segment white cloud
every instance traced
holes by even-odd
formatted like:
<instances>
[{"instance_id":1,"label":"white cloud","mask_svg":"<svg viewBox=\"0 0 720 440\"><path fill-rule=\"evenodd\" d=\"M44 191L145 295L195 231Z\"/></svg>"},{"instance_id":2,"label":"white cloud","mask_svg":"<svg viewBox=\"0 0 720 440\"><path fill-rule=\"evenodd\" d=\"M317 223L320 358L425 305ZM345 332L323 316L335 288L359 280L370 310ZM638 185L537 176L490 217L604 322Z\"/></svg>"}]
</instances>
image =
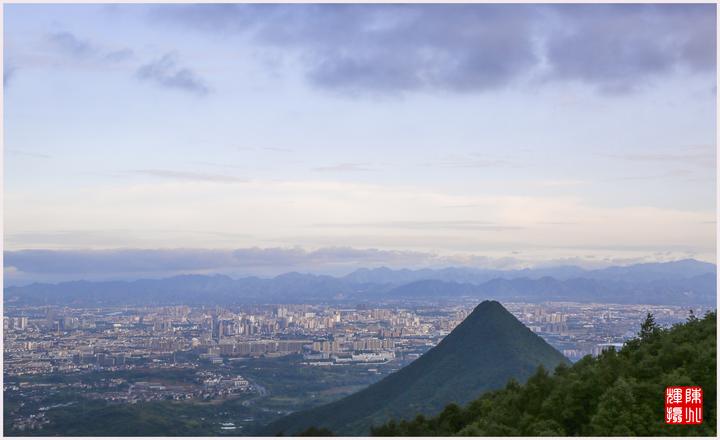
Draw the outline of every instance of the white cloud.
<instances>
[{"instance_id":1,"label":"white cloud","mask_svg":"<svg viewBox=\"0 0 720 440\"><path fill-rule=\"evenodd\" d=\"M442 192L407 186L387 186L326 181L256 181L244 182L177 181L127 186L85 188L77 191L65 190L43 195L16 192L6 194L6 247L10 249L35 248L112 248L123 247L166 248L187 247L217 248L299 246L311 249L329 246L344 246L421 251L447 255L459 253L504 256L513 251L533 252L540 258L570 258L592 249L612 258L623 252L651 254L658 251L693 252L702 257L714 259L715 243L714 213L710 211L688 211L642 206L610 208L587 205L582 199L574 197L529 197ZM448 206L464 206L449 210Z\"/></svg>"}]
</instances>

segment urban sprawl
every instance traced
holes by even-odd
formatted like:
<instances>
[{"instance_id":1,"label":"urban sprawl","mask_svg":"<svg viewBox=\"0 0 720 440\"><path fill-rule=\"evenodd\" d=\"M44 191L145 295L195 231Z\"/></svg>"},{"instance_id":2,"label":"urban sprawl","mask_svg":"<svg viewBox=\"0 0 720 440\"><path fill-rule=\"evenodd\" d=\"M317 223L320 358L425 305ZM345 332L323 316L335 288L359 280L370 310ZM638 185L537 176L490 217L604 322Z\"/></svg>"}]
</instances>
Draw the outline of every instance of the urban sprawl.
<instances>
[{"instance_id":1,"label":"urban sprawl","mask_svg":"<svg viewBox=\"0 0 720 440\"><path fill-rule=\"evenodd\" d=\"M81 308L36 307L6 308L4 319L4 392L30 395L66 388L92 398L123 403L157 400L226 399L240 394L263 393L262 387L235 371L215 368L250 358L279 358L292 355L301 356L303 366L309 368L341 368L364 365L371 371L379 365L394 363L400 366L407 364L438 343L469 314L477 302L437 305L365 305L350 307L331 305L274 305L213 308L188 306ZM651 311L660 325L668 325L688 319L689 308L676 306L624 305L547 302L540 304L514 303L504 304L518 319L573 361L587 355L597 355L609 347L621 347L624 341L635 336L646 313ZM176 384L105 377L92 385L82 381L57 383L29 380L34 376L51 374L72 375L96 372L130 371L135 369L184 370L192 372L193 381ZM16 419L16 429L35 429L48 422L41 407L38 413ZM705 311L696 309L698 315Z\"/></svg>"}]
</instances>

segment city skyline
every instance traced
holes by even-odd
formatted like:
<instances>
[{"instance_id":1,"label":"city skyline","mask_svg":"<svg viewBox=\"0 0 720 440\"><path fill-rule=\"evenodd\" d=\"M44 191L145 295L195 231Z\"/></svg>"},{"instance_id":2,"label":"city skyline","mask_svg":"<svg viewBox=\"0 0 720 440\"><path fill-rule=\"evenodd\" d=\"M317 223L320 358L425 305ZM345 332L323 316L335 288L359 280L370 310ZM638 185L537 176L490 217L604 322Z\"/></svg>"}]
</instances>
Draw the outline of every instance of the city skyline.
<instances>
[{"instance_id":1,"label":"city skyline","mask_svg":"<svg viewBox=\"0 0 720 440\"><path fill-rule=\"evenodd\" d=\"M239 273L271 275L293 270L341 274L360 267L457 267L511 268L571 264L590 268L691 258L715 263L715 170L716 32L715 5L32 5L5 5L4 97L5 127L5 280L72 279L76 274L58 269L62 261L86 262L87 276L112 279L131 276L111 267L145 263L144 277L173 272L214 273L229 267Z\"/></svg>"},{"instance_id":2,"label":"city skyline","mask_svg":"<svg viewBox=\"0 0 720 440\"><path fill-rule=\"evenodd\" d=\"M57 415L51 413L64 407L77 408L77 400L41 402L57 392L71 393L84 398L132 409L136 405L173 401L173 405L210 400L223 405L241 402L232 412L214 410L203 424L208 434L230 430L242 435L252 434L282 413L269 391L278 380L285 384L281 408L286 412L299 410L298 395L317 404L328 399L312 389L331 390L340 370L343 383L363 387L393 372L398 372L439 344L475 311L493 301L466 298L442 304L402 302L351 305L275 304L217 307L201 307L184 305L92 307L10 306L4 315L5 399L31 401L36 410L4 414L12 423L5 426L16 433L55 428ZM691 312L684 306L558 302L537 303L509 302L502 305L523 325L547 341L560 356L575 362L585 356L595 357L635 337L645 314L651 310L660 325L667 326L685 321ZM41 379L59 375L68 379L60 382ZM698 317L713 309L694 307ZM324 378L316 384L306 374L320 375ZM192 416L197 418L198 407L189 406Z\"/></svg>"}]
</instances>

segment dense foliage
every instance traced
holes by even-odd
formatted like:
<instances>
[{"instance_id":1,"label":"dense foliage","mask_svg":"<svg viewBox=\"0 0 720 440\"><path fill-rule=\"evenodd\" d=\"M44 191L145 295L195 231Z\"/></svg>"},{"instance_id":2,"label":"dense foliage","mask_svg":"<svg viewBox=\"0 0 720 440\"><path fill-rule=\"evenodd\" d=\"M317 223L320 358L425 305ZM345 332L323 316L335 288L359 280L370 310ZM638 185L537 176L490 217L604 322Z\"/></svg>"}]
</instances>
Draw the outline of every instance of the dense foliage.
<instances>
[{"instance_id":1,"label":"dense foliage","mask_svg":"<svg viewBox=\"0 0 720 440\"><path fill-rule=\"evenodd\" d=\"M298 434L298 436L317 437L329 437L335 435L331 431L325 428L310 427L306 430Z\"/></svg>"},{"instance_id":2,"label":"dense foliage","mask_svg":"<svg viewBox=\"0 0 720 440\"><path fill-rule=\"evenodd\" d=\"M691 316L688 322L665 329L657 328L650 314L643 325L637 338L630 341L618 352L610 350L595 358L588 356L571 366L560 364L552 376L542 367L523 385L512 379L504 389L487 393L464 407L451 403L436 417L428 418L421 415L410 421L393 421L372 429L374 436L657 436L665 435L678 436L692 435L715 436L717 419L716 394L716 313L708 313L702 320ZM664 421L664 393L666 386L700 385L704 392L703 424L699 425L667 425Z\"/></svg>"}]
</instances>

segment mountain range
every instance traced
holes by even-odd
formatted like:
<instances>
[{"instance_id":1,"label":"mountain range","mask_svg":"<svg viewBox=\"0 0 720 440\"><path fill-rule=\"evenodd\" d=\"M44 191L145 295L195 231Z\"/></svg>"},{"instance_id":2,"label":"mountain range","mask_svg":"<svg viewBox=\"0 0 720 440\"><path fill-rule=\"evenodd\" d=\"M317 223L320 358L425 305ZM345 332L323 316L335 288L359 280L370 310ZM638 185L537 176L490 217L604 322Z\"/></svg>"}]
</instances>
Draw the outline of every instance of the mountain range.
<instances>
[{"instance_id":1,"label":"mountain range","mask_svg":"<svg viewBox=\"0 0 720 440\"><path fill-rule=\"evenodd\" d=\"M600 302L684 305L716 304L716 265L694 260L682 260L668 263L652 263L613 267L597 270L587 270L574 266L504 271L454 267L442 269L394 270L387 268L359 269L343 277L336 277L292 272L272 278L247 277L235 279L222 275L183 275L162 279L144 279L132 281L74 281L55 284L40 283L4 288L4 299L7 304L65 305L162 304L228 304L266 302L392 301L396 300L469 298L478 300L492 298L508 301L533 301L556 300L583 302Z\"/></svg>"},{"instance_id":2,"label":"mountain range","mask_svg":"<svg viewBox=\"0 0 720 440\"><path fill-rule=\"evenodd\" d=\"M625 266L612 266L601 269L589 270L570 265L541 268L532 268L513 270L503 270L460 267L452 267L440 269L425 269L413 270L405 269L395 270L385 267L370 269L365 268L357 270L343 277L344 280L360 283L389 284L400 284L429 279L453 282L477 284L498 278L509 279L523 278L536 279L547 277L563 280L581 278L635 282L680 279L716 272L716 265L692 259L685 259L671 262L659 263L644 263Z\"/></svg>"},{"instance_id":3,"label":"mountain range","mask_svg":"<svg viewBox=\"0 0 720 440\"><path fill-rule=\"evenodd\" d=\"M290 415L270 424L261 434L272 435L280 433L297 434L311 427L324 428L341 435L368 435L371 427L387 422L391 418L413 416L417 413L430 414L438 411L450 402L465 403L487 390L502 388L511 378L522 382L533 374L540 365L551 370L561 363L569 363L563 355L526 327L496 301L484 301L476 307L472 313L436 346L407 366L363 390L332 403Z\"/></svg>"}]
</instances>

